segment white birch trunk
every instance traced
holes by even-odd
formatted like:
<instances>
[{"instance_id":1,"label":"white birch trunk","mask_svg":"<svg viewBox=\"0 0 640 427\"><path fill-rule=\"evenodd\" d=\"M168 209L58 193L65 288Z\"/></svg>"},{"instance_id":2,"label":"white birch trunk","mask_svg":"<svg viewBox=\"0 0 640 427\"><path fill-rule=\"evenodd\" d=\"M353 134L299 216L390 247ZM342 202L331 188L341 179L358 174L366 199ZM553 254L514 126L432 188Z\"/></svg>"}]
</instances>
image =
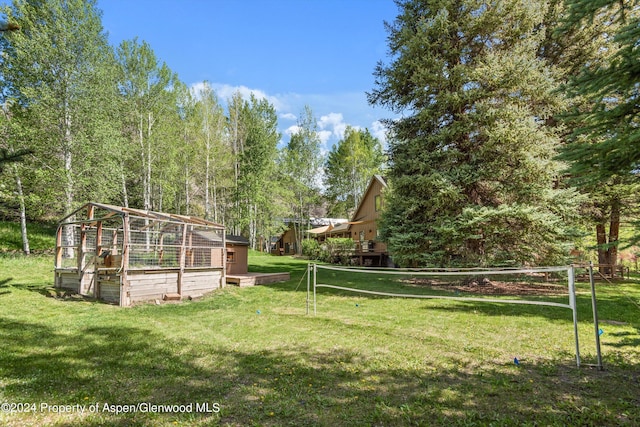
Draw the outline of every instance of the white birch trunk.
<instances>
[{"instance_id":1,"label":"white birch trunk","mask_svg":"<svg viewBox=\"0 0 640 427\"><path fill-rule=\"evenodd\" d=\"M257 205L253 204L255 205L250 206L251 216L249 224L249 235L250 245L253 250L256 246L256 240L257 218Z\"/></svg>"},{"instance_id":2,"label":"white birch trunk","mask_svg":"<svg viewBox=\"0 0 640 427\"><path fill-rule=\"evenodd\" d=\"M218 222L218 215L217 196L217 186L215 177L214 175L213 184L213 206L214 218L214 222Z\"/></svg>"},{"instance_id":3,"label":"white birch trunk","mask_svg":"<svg viewBox=\"0 0 640 427\"><path fill-rule=\"evenodd\" d=\"M23 251L25 255L30 255L30 250L29 241L27 232L26 211L25 202L22 184L20 175L18 169L17 165L13 165L13 169L15 177L18 197L20 209L20 219L21 231L22 243Z\"/></svg>"},{"instance_id":4,"label":"white birch trunk","mask_svg":"<svg viewBox=\"0 0 640 427\"><path fill-rule=\"evenodd\" d=\"M125 165L121 164L121 179L122 189L123 203L124 207L129 207L128 198L128 193L126 183L126 178L124 172L124 166Z\"/></svg>"},{"instance_id":5,"label":"white birch trunk","mask_svg":"<svg viewBox=\"0 0 640 427\"><path fill-rule=\"evenodd\" d=\"M205 132L206 144L205 173L205 219L209 219L211 215L210 199L209 194L210 167L211 139L211 135L207 112L205 112Z\"/></svg>"},{"instance_id":6,"label":"white birch trunk","mask_svg":"<svg viewBox=\"0 0 640 427\"><path fill-rule=\"evenodd\" d=\"M189 165L185 166L185 183L184 181L185 189L185 214L188 215L190 214L190 205L189 184L189 170L188 166Z\"/></svg>"},{"instance_id":7,"label":"white birch trunk","mask_svg":"<svg viewBox=\"0 0 640 427\"><path fill-rule=\"evenodd\" d=\"M73 193L74 185L72 163L72 151L71 147L72 143L71 126L71 118L68 109L68 103L65 103L64 120L63 126L64 126L63 158L65 174L65 216L71 213L73 209L74 194ZM73 246L75 245L73 227L71 226L65 226L65 245L67 246L65 250L65 256L71 258L74 256L74 251Z\"/></svg>"},{"instance_id":8,"label":"white birch trunk","mask_svg":"<svg viewBox=\"0 0 640 427\"><path fill-rule=\"evenodd\" d=\"M152 132L152 114L150 111L148 114L147 132L146 157L146 179L145 198L144 202L146 210L151 210L151 176L152 168L151 164L152 158L152 144L151 140Z\"/></svg>"}]
</instances>

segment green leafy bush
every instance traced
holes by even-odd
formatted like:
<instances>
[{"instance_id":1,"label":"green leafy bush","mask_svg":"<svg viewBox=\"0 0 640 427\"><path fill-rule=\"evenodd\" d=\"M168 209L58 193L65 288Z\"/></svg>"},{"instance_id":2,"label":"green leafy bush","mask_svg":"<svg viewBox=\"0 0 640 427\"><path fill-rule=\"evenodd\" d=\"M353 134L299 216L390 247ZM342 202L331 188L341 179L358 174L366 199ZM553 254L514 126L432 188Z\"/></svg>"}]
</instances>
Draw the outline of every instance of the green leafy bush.
<instances>
[{"instance_id":1,"label":"green leafy bush","mask_svg":"<svg viewBox=\"0 0 640 427\"><path fill-rule=\"evenodd\" d=\"M337 263L346 265L350 263L353 254L355 249L355 242L350 238L328 238L325 243L326 251L328 257L325 261L333 263Z\"/></svg>"},{"instance_id":2,"label":"green leafy bush","mask_svg":"<svg viewBox=\"0 0 640 427\"><path fill-rule=\"evenodd\" d=\"M317 240L309 239L303 241L302 248L303 255L315 260L346 265L350 263L355 247L355 242L349 238L329 238L321 244Z\"/></svg>"},{"instance_id":3,"label":"green leafy bush","mask_svg":"<svg viewBox=\"0 0 640 427\"><path fill-rule=\"evenodd\" d=\"M318 241L314 239L306 239L302 241L302 254L310 259L320 260L322 249Z\"/></svg>"}]
</instances>

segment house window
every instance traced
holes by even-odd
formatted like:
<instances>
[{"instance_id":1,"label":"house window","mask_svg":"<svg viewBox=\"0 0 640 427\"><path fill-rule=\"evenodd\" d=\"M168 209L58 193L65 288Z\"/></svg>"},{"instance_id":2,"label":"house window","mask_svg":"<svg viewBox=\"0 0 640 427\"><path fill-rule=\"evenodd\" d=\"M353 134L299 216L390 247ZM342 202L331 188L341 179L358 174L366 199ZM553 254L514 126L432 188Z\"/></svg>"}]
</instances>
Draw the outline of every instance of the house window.
<instances>
[{"instance_id":1,"label":"house window","mask_svg":"<svg viewBox=\"0 0 640 427\"><path fill-rule=\"evenodd\" d=\"M374 201L375 199L375 211L380 211L382 208L382 199L381 195L376 195Z\"/></svg>"},{"instance_id":2,"label":"house window","mask_svg":"<svg viewBox=\"0 0 640 427\"><path fill-rule=\"evenodd\" d=\"M227 253L227 263L234 263L236 262L235 251L232 250L228 250Z\"/></svg>"}]
</instances>

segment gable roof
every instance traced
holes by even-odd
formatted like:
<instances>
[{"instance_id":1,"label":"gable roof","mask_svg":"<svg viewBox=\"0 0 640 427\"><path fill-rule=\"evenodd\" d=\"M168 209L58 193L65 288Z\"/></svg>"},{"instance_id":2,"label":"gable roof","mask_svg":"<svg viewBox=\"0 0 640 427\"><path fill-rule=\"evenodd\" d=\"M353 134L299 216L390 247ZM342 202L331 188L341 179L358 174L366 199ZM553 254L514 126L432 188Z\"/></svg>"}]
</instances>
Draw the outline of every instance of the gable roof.
<instances>
[{"instance_id":1,"label":"gable roof","mask_svg":"<svg viewBox=\"0 0 640 427\"><path fill-rule=\"evenodd\" d=\"M249 246L250 243L248 239L242 236L236 235L226 235L226 243L244 246Z\"/></svg>"},{"instance_id":2,"label":"gable roof","mask_svg":"<svg viewBox=\"0 0 640 427\"><path fill-rule=\"evenodd\" d=\"M348 222L346 223L340 224L332 229L331 232L333 233L337 233L341 232L348 231L351 224L352 223Z\"/></svg>"},{"instance_id":3,"label":"gable roof","mask_svg":"<svg viewBox=\"0 0 640 427\"><path fill-rule=\"evenodd\" d=\"M355 212L354 213L350 222L355 222L359 221L359 214L362 208L364 202L367 198L374 184L374 183L378 182L382 185L383 189L388 187L384 177L380 175L374 175L370 181L365 192L364 193L361 199Z\"/></svg>"}]
</instances>

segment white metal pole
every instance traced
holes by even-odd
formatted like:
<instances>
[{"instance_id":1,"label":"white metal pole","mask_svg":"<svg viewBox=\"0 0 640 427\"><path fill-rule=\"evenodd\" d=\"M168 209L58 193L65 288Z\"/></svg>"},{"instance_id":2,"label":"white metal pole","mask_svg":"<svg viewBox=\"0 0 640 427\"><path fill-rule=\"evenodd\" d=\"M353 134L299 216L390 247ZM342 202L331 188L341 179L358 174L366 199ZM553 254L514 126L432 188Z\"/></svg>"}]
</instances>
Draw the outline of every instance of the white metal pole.
<instances>
[{"instance_id":1,"label":"white metal pole","mask_svg":"<svg viewBox=\"0 0 640 427\"><path fill-rule=\"evenodd\" d=\"M307 288L306 307L306 315L309 315L310 294L310 271L311 263L308 263L307 268L306 275L307 273Z\"/></svg>"},{"instance_id":2,"label":"white metal pole","mask_svg":"<svg viewBox=\"0 0 640 427\"><path fill-rule=\"evenodd\" d=\"M593 263L594 262L590 261L589 268L589 275L591 290L592 307L594 323L596 345L597 363L597 367L599 370L603 370L602 358L601 353L600 336L598 316L597 309L596 297L595 292L595 284L593 272Z\"/></svg>"},{"instance_id":3,"label":"white metal pole","mask_svg":"<svg viewBox=\"0 0 640 427\"><path fill-rule=\"evenodd\" d=\"M578 332L577 307L576 301L575 282L575 269L573 265L571 265L568 270L569 292L569 303L572 309L573 315L574 331L575 337L576 359L577 367L580 367L579 339Z\"/></svg>"},{"instance_id":4,"label":"white metal pole","mask_svg":"<svg viewBox=\"0 0 640 427\"><path fill-rule=\"evenodd\" d=\"M317 265L313 263L313 295L314 313L314 317L317 313L316 295L317 275Z\"/></svg>"}]
</instances>

